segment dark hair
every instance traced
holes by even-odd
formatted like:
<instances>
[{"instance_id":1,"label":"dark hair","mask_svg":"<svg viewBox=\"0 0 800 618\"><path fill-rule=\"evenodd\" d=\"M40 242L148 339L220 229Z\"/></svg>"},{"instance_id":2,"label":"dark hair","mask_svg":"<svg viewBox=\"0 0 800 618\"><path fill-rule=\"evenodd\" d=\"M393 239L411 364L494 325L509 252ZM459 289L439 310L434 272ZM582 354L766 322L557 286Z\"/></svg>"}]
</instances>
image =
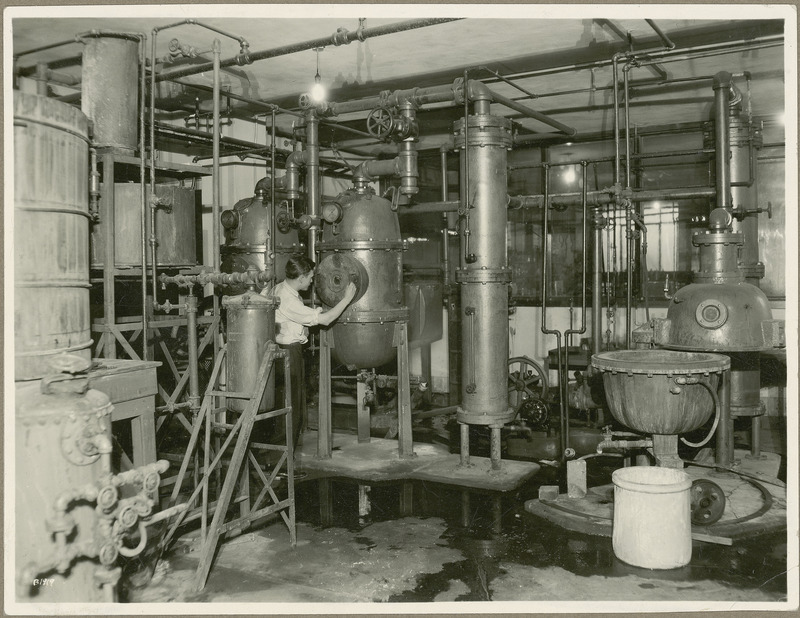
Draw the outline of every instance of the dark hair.
<instances>
[{"instance_id":1,"label":"dark hair","mask_svg":"<svg viewBox=\"0 0 800 618\"><path fill-rule=\"evenodd\" d=\"M285 278L293 280L299 278L299 277L308 273L313 270L315 266L315 262L303 255L297 255L291 256L288 260L285 267Z\"/></svg>"}]
</instances>

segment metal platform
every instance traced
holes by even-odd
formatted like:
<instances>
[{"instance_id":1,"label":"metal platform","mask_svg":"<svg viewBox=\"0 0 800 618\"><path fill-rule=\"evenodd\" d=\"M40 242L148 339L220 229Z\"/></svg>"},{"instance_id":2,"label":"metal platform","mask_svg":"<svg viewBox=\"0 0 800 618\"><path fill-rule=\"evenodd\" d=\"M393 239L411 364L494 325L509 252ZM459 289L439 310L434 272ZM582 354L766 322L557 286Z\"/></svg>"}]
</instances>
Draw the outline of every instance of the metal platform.
<instances>
[{"instance_id":1,"label":"metal platform","mask_svg":"<svg viewBox=\"0 0 800 618\"><path fill-rule=\"evenodd\" d=\"M444 446L414 443L414 457L400 458L397 440L374 439L359 444L357 435L334 433L332 458L319 460L316 449L317 439L316 432L310 431L305 433L296 453L297 463L300 470L320 476L338 476L374 482L407 479L417 479L459 486L498 491L509 491L515 489L538 472L541 466L530 462L503 460L501 470L492 470L489 458L471 456L469 466L461 466L459 454L450 454Z\"/></svg>"},{"instance_id":2,"label":"metal platform","mask_svg":"<svg viewBox=\"0 0 800 618\"><path fill-rule=\"evenodd\" d=\"M702 478L715 482L725 492L726 506L722 517L712 525L692 526L692 536L695 540L727 545L731 545L738 541L786 529L786 487L774 477L777 455L766 453L758 460L753 460L746 451L736 451L737 470L754 478L747 478L728 472L718 472L711 469L687 465L685 470L692 480ZM612 530L614 485L608 484L589 489L585 498L570 498L563 493L553 502L535 499L525 502L525 510L566 529L598 536L611 536Z\"/></svg>"}]
</instances>

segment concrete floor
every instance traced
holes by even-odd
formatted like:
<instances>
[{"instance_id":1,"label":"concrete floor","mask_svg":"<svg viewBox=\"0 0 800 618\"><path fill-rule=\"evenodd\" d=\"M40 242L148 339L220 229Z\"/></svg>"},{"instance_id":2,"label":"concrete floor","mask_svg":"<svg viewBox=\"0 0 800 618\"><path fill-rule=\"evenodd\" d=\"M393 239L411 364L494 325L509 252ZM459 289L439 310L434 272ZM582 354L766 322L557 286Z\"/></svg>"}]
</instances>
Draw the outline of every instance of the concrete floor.
<instances>
[{"instance_id":1,"label":"concrete floor","mask_svg":"<svg viewBox=\"0 0 800 618\"><path fill-rule=\"evenodd\" d=\"M126 577L123 599L136 604L171 603L168 614L208 607L207 603L244 604L241 608L262 613L284 613L309 602L306 612L320 612L323 603L335 603L337 612L356 602L359 612L376 602L375 611L384 611L385 603L400 603L426 611L480 611L482 606L462 603L491 601L491 612L522 607L527 611L602 609L613 612L628 606L641 612L643 602L690 609L711 608L784 608L787 597L787 546L785 533L774 533L724 546L695 541L690 565L670 571L652 571L626 565L614 556L609 538L565 530L525 511L524 502L536 496L539 485L553 483L547 468L516 491L502 493L477 490L421 480L362 483L351 479L306 477L297 482L297 546L292 549L286 525L277 520L222 544L203 590L195 593L190 586L198 561L196 547L197 532L186 534L158 561L151 582L145 582L156 558L142 557L142 574ZM223 612L239 607L226 605Z\"/></svg>"}]
</instances>

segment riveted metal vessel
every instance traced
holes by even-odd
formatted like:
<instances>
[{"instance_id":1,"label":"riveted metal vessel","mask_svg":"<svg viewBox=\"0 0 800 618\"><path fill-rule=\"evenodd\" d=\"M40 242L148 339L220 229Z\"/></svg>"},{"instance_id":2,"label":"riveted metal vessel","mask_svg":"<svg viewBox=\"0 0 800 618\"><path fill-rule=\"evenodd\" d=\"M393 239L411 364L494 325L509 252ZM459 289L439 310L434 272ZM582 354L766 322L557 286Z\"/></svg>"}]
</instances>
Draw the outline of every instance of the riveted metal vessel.
<instances>
[{"instance_id":1,"label":"riveted metal vessel","mask_svg":"<svg viewBox=\"0 0 800 618\"><path fill-rule=\"evenodd\" d=\"M238 201L231 209L223 211L221 217L225 235L225 243L221 248L221 270L226 273L245 272L252 266L263 272L268 262L267 255L269 248L271 221L271 206L267 200L257 195ZM276 282L282 281L285 276L285 267L289 257L302 251L297 229L292 227L284 231L279 226L275 231L275 256L274 263ZM285 208L278 207L280 211L286 212Z\"/></svg>"},{"instance_id":2,"label":"riveted metal vessel","mask_svg":"<svg viewBox=\"0 0 800 618\"><path fill-rule=\"evenodd\" d=\"M268 343L275 340L275 315L276 303L273 297L265 297L253 291L248 291L243 294L235 296L225 296L222 303L226 313L227 353L226 357L227 377L227 387L229 391L248 393L254 390L259 369ZM273 409L275 400L275 371L272 371L259 407L259 412ZM247 400L230 398L226 401L228 409L241 412L245 409Z\"/></svg>"},{"instance_id":3,"label":"riveted metal vessel","mask_svg":"<svg viewBox=\"0 0 800 618\"><path fill-rule=\"evenodd\" d=\"M157 246L157 265L163 267L190 267L198 264L197 253L198 242L197 217L199 191L192 189L170 185L156 185L155 194L164 206L155 209L155 223ZM140 213L141 185L137 183L117 183L114 188L115 220L115 259L117 268L132 268L141 267L141 220ZM105 207L103 196L106 190L103 186L99 205L101 216L99 222L92 227L91 268L103 268L105 255L106 221L102 215ZM145 186L146 204L150 199L150 186ZM150 250L146 254L147 265L152 263Z\"/></svg>"},{"instance_id":4,"label":"riveted metal vessel","mask_svg":"<svg viewBox=\"0 0 800 618\"><path fill-rule=\"evenodd\" d=\"M402 256L403 246L398 219L388 200L375 195L370 188L348 190L336 198L342 212L341 222L325 225L318 248L322 255L316 276L316 290L323 303L329 307L336 305L342 297L348 282L353 281L358 289L355 299L331 328L334 343L333 354L336 359L351 368L376 368L389 362L397 355L393 346L395 323L408 320L408 309L403 305L402 274Z\"/></svg>"},{"instance_id":5,"label":"riveted metal vessel","mask_svg":"<svg viewBox=\"0 0 800 618\"><path fill-rule=\"evenodd\" d=\"M715 392L721 373L730 367L730 360L724 355L663 350L623 350L592 355L592 366L602 374L607 402L614 417L627 427L643 433L665 435L686 433L702 426L714 412L714 402L706 388L699 384L678 384L677 378L696 378L703 381Z\"/></svg>"},{"instance_id":6,"label":"riveted metal vessel","mask_svg":"<svg viewBox=\"0 0 800 618\"><path fill-rule=\"evenodd\" d=\"M455 148L461 151L461 177L470 179L465 194L468 200L461 250L460 266L455 273L461 290L462 384L462 401L457 416L459 422L499 427L513 418L515 412L508 404L508 287L512 276L507 261L506 219L507 193L507 152L512 146L511 125L509 119L483 114L468 116L468 125L463 119L455 123Z\"/></svg>"},{"instance_id":7,"label":"riveted metal vessel","mask_svg":"<svg viewBox=\"0 0 800 618\"><path fill-rule=\"evenodd\" d=\"M88 120L78 109L52 99L14 91L14 273L15 293L14 310L15 380L40 379L47 371L47 359L65 351L90 360L89 238L88 187Z\"/></svg>"},{"instance_id":8,"label":"riveted metal vessel","mask_svg":"<svg viewBox=\"0 0 800 618\"><path fill-rule=\"evenodd\" d=\"M14 533L18 600L39 603L85 602L101 602L105 600L96 573L101 574L106 570L97 559L80 558L72 562L69 569L61 575L48 566L58 550L54 537L59 522L53 520L57 498L66 492L97 483L110 470L104 470L102 456L93 450L87 439L98 436L105 440L110 450L111 405L107 396L97 390L86 390L86 379L71 381L70 386L63 383L47 385L46 380L16 383L15 412L15 526ZM94 547L97 517L94 504L79 500L69 503L66 513L74 527L67 536L67 548Z\"/></svg>"}]
</instances>

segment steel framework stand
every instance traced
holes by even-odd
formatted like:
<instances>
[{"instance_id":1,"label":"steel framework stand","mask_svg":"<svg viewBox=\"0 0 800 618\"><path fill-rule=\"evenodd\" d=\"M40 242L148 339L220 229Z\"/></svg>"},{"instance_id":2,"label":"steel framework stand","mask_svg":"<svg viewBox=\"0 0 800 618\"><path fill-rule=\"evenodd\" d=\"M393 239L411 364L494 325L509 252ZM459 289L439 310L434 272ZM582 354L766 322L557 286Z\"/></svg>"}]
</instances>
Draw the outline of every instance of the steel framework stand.
<instances>
[{"instance_id":1,"label":"steel framework stand","mask_svg":"<svg viewBox=\"0 0 800 618\"><path fill-rule=\"evenodd\" d=\"M218 390L221 370L226 348L222 348L218 356L198 414L194 417L191 437L170 500L170 507L176 503L190 463L197 458L195 454L204 428L203 462L202 475L186 503L188 507L173 523L162 542L162 547L166 547L181 524L199 518L201 522L201 543L200 560L193 584L197 592L204 587L210 570L220 537L228 532L245 530L255 520L279 512L289 530L291 545L296 545L292 420L290 398L291 388L288 355L271 341L267 347L257 377L253 393ZM257 410L276 360L282 358L284 363L285 387L284 407L259 414ZM277 417L285 418L285 444L250 444L250 438L254 422ZM234 424L224 423L220 418L226 410L225 402L227 398L248 400L245 408ZM211 503L209 494L212 475L219 477L224 465L223 456L233 441L237 438L221 486L217 485L218 497ZM271 470L266 462L266 473L251 449L262 451L276 451L281 454ZM279 499L274 488L279 472L285 465L288 493L286 498ZM252 468L264 486L256 498L251 504L249 490L249 477ZM212 460L211 436L214 431L223 431L228 434ZM227 519L231 502L239 502L239 517ZM212 521L208 525L208 516L210 508L214 509ZM202 498L201 506L192 508L198 498ZM239 494L234 500L234 492L238 484Z\"/></svg>"},{"instance_id":2,"label":"steel framework stand","mask_svg":"<svg viewBox=\"0 0 800 618\"><path fill-rule=\"evenodd\" d=\"M401 458L414 457L412 437L412 423L408 345L408 322L395 322L393 345L397 350L398 392L398 451ZM325 329L320 329L320 382L317 457L321 459L331 459L333 446L332 433L331 378L331 356L330 352L334 345L332 335ZM362 390L359 381L358 392L358 422L359 442L369 442L369 410L361 404Z\"/></svg>"}]
</instances>

